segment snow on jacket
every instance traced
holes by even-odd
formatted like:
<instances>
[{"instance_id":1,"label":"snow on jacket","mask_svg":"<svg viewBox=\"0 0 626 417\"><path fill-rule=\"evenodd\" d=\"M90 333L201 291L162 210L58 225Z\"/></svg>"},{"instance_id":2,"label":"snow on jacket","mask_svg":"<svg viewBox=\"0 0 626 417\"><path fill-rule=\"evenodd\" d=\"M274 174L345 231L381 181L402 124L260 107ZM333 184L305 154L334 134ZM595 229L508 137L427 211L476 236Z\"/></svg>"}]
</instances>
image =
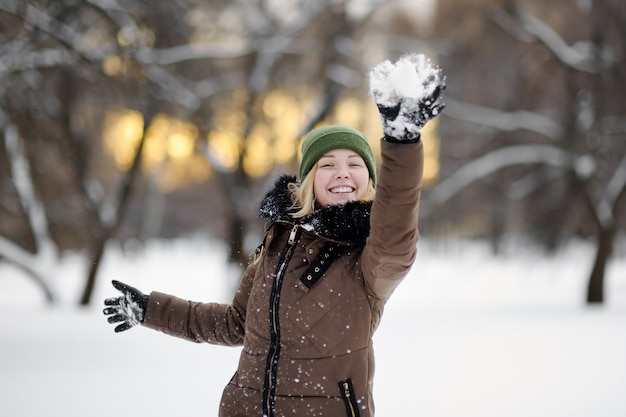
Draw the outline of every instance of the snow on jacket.
<instances>
[{"instance_id":1,"label":"snow on jacket","mask_svg":"<svg viewBox=\"0 0 626 417\"><path fill-rule=\"evenodd\" d=\"M246 269L232 304L204 303L192 302L158 292L151 293L144 325L191 341L227 345L243 345L237 371L223 392L219 417L269 416L328 417L352 416L369 417L374 415L372 392L374 365L372 337L380 321L385 303L409 270L416 255L418 209L423 167L422 142L397 144L381 140L382 163L374 203L350 202L343 205L322 207L304 219L293 219L287 211L291 204L287 184L296 178L281 177L261 204L260 215L268 221L264 241L257 251L260 257Z\"/></svg>"}]
</instances>

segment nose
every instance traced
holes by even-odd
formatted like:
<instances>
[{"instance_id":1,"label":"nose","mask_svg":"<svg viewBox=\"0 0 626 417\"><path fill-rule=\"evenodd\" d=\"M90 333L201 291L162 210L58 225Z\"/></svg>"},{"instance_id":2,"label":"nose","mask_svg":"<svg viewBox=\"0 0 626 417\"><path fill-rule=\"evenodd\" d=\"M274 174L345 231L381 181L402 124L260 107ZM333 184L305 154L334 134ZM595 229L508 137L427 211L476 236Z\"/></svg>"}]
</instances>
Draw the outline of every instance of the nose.
<instances>
[{"instance_id":1,"label":"nose","mask_svg":"<svg viewBox=\"0 0 626 417\"><path fill-rule=\"evenodd\" d=\"M336 174L336 178L348 178L350 177L350 173L348 169L345 167L339 167Z\"/></svg>"}]
</instances>

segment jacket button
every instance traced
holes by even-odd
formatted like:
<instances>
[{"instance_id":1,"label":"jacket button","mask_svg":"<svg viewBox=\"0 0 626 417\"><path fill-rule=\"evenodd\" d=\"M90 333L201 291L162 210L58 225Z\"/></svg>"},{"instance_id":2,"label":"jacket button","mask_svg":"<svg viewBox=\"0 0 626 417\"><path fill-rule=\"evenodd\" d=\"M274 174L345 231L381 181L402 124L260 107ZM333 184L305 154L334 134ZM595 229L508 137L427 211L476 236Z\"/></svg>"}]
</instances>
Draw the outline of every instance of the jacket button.
<instances>
[{"instance_id":1,"label":"jacket button","mask_svg":"<svg viewBox=\"0 0 626 417\"><path fill-rule=\"evenodd\" d=\"M309 248L311 249L308 249L309 256L310 255L314 254L313 253L313 249Z\"/></svg>"}]
</instances>

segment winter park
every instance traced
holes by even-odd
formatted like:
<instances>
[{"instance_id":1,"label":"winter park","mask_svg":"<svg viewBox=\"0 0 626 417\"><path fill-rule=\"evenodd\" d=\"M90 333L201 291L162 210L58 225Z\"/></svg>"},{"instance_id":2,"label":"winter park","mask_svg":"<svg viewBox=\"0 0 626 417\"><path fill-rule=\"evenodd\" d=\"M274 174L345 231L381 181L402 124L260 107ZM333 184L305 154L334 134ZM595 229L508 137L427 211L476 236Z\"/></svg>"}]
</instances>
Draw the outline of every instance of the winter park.
<instances>
[{"instance_id":1,"label":"winter park","mask_svg":"<svg viewBox=\"0 0 626 417\"><path fill-rule=\"evenodd\" d=\"M626 411L626 401L623 396L626 340L626 263L623 259L613 262L608 274L612 301L602 309L582 309L585 270L592 255L586 245L574 245L554 259L529 251L494 259L482 245L459 246L444 254L427 242L421 243L417 264L392 298L375 337L377 364L375 386L377 414L386 415L404 412L408 407L418 415L443 416L622 416ZM0 270L3 280L1 325L3 330L0 389L4 396L0 409L3 416L80 415L105 416L167 415L192 412L215 416L221 392L235 370L239 349L186 342L144 329L132 329L118 336L102 318L100 305L81 311L72 305L79 290L76 259L67 259L58 273L64 288L63 307L50 309L42 305L41 295L4 265ZM191 298L228 302L227 290L216 277L230 274L223 266L224 250L207 240L152 243L141 255L127 255L114 248L102 269L104 278L94 294L99 299L114 295L108 280L124 278L139 288L152 288ZM20 294L20 303L7 294Z\"/></svg>"},{"instance_id":2,"label":"winter park","mask_svg":"<svg viewBox=\"0 0 626 417\"><path fill-rule=\"evenodd\" d=\"M624 77L626 5L619 1L394 0L203 2L188 0L155 4L143 1L27 2L9 0L0 5L0 300L0 416L162 416L192 414L224 417L269 416L590 417L626 417L626 115Z\"/></svg>"}]
</instances>

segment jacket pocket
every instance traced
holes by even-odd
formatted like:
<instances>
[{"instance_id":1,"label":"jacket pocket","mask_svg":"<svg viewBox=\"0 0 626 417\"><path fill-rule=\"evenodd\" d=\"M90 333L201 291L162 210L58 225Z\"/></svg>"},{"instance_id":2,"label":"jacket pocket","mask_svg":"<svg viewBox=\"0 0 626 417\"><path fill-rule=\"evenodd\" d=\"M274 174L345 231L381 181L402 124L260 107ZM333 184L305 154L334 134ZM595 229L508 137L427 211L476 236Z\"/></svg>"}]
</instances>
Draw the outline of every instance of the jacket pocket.
<instances>
[{"instance_id":1,"label":"jacket pocket","mask_svg":"<svg viewBox=\"0 0 626 417\"><path fill-rule=\"evenodd\" d=\"M351 379L347 379L338 383L341 393L346 409L346 415L349 417L359 417L360 415L358 406Z\"/></svg>"}]
</instances>

